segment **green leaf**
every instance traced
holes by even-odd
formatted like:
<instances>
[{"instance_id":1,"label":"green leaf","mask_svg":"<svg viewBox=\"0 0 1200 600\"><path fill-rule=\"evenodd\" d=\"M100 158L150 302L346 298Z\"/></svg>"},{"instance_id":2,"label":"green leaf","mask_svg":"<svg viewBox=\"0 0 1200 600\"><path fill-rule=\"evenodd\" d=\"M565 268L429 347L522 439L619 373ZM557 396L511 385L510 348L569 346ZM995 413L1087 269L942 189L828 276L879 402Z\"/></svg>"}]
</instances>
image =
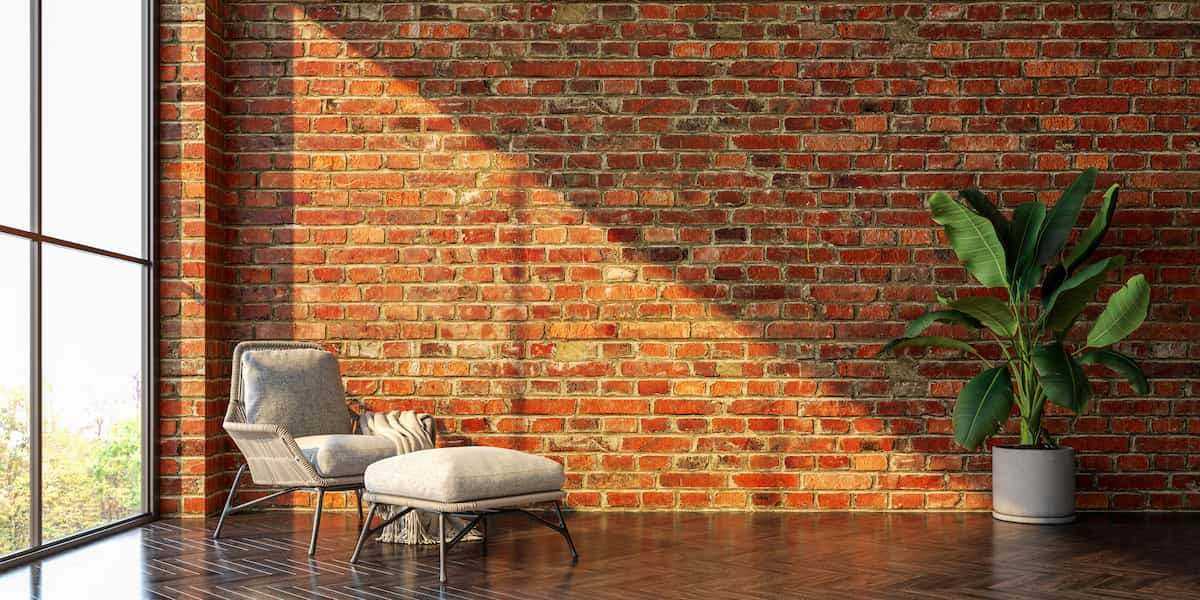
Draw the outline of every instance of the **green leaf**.
<instances>
[{"instance_id":1,"label":"green leaf","mask_svg":"<svg viewBox=\"0 0 1200 600\"><path fill-rule=\"evenodd\" d=\"M1061 251L1075 223L1086 196L1093 188L1097 173L1095 168L1088 168L1065 190L1047 216L1040 232L1034 261L1039 265L1048 265Z\"/></svg>"},{"instance_id":2,"label":"green leaf","mask_svg":"<svg viewBox=\"0 0 1200 600\"><path fill-rule=\"evenodd\" d=\"M883 355L887 352L909 347L940 347L964 351L982 357L972 346L959 340L938 336L919 336L910 338L898 338L891 341L886 344L876 353L876 357Z\"/></svg>"},{"instance_id":3,"label":"green leaf","mask_svg":"<svg viewBox=\"0 0 1200 600\"><path fill-rule=\"evenodd\" d=\"M1060 342L1055 342L1036 347L1033 352L1033 363L1038 374L1040 383L1050 401L1078 414L1083 412L1091 398L1091 389L1081 368Z\"/></svg>"},{"instance_id":4,"label":"green leaf","mask_svg":"<svg viewBox=\"0 0 1200 600\"><path fill-rule=\"evenodd\" d=\"M959 191L959 197L964 199L976 213L984 217L990 221L997 236L1003 243L1009 235L1009 222L991 201L978 189L972 188Z\"/></svg>"},{"instance_id":5,"label":"green leaf","mask_svg":"<svg viewBox=\"0 0 1200 600\"><path fill-rule=\"evenodd\" d=\"M1009 280L1018 287L1018 295L1024 297L1036 282L1037 269L1041 267L1033 263L1034 254L1037 246L1038 236L1046 214L1046 206L1040 202L1029 202L1019 206L1014 210L1012 223L1008 231L1008 241L1007 246L1009 269Z\"/></svg>"},{"instance_id":6,"label":"green leaf","mask_svg":"<svg viewBox=\"0 0 1200 600\"><path fill-rule=\"evenodd\" d=\"M993 297L967 297L951 300L939 297L939 301L951 308L966 314L974 318L996 334L1003 337L1012 337L1015 333L1017 326L1017 319L1006 303Z\"/></svg>"},{"instance_id":7,"label":"green leaf","mask_svg":"<svg viewBox=\"0 0 1200 600\"><path fill-rule=\"evenodd\" d=\"M1057 289L1075 269L1093 253L1106 233L1113 217L1118 187L1115 183L1107 190L1101 207L1086 230L1081 235L1072 251L1064 261L1054 266L1046 276L1042 289L1042 301L1044 306Z\"/></svg>"},{"instance_id":8,"label":"green leaf","mask_svg":"<svg viewBox=\"0 0 1200 600\"><path fill-rule=\"evenodd\" d=\"M1089 333L1087 340L1088 346L1095 348L1105 347L1123 339L1139 327L1145 319L1148 310L1150 295L1149 285L1141 273L1129 279L1123 287L1112 295Z\"/></svg>"},{"instance_id":9,"label":"green leaf","mask_svg":"<svg viewBox=\"0 0 1200 600\"><path fill-rule=\"evenodd\" d=\"M968 271L985 286L994 287L1007 287L1005 252L992 226L988 220L974 213L955 201L947 193L939 192L930 197L929 204L934 221L942 225L949 241L960 261L964 263Z\"/></svg>"},{"instance_id":10,"label":"green leaf","mask_svg":"<svg viewBox=\"0 0 1200 600\"><path fill-rule=\"evenodd\" d=\"M1087 259L1098 246L1107 232L1113 219L1119 191L1119 185L1113 183L1104 194L1103 202L1089 225L1080 236L1072 250L1064 262L1069 272Z\"/></svg>"},{"instance_id":11,"label":"green leaf","mask_svg":"<svg viewBox=\"0 0 1200 600\"><path fill-rule=\"evenodd\" d=\"M1108 272L1123 267L1125 260L1124 256L1113 256L1086 266L1062 283L1044 304L1042 319L1045 326L1052 331L1064 331L1072 325L1087 304L1094 298L1097 291L1105 282Z\"/></svg>"},{"instance_id":12,"label":"green leaf","mask_svg":"<svg viewBox=\"0 0 1200 600\"><path fill-rule=\"evenodd\" d=\"M1067 277L1067 269L1060 263L1054 266L1047 272L1042 285L1041 298L1044 310L1046 304L1054 295L1060 285L1064 282Z\"/></svg>"},{"instance_id":13,"label":"green leaf","mask_svg":"<svg viewBox=\"0 0 1200 600\"><path fill-rule=\"evenodd\" d=\"M1093 349L1081 355L1078 362L1085 365L1102 365L1125 377L1135 392L1139 394L1149 394L1149 384L1143 372L1133 359L1121 353L1107 349Z\"/></svg>"},{"instance_id":14,"label":"green leaf","mask_svg":"<svg viewBox=\"0 0 1200 600\"><path fill-rule=\"evenodd\" d=\"M976 449L990 436L995 433L1010 414L1013 402L1013 391L1011 378L1007 367L1002 366L986 370L970 380L964 387L958 396L953 413L953 418L956 442L962 447L972 450Z\"/></svg>"},{"instance_id":15,"label":"green leaf","mask_svg":"<svg viewBox=\"0 0 1200 600\"><path fill-rule=\"evenodd\" d=\"M930 311L910 322L904 332L904 337L909 338L917 336L933 323L938 322L962 325L974 329L983 326L978 320L957 310Z\"/></svg>"}]
</instances>

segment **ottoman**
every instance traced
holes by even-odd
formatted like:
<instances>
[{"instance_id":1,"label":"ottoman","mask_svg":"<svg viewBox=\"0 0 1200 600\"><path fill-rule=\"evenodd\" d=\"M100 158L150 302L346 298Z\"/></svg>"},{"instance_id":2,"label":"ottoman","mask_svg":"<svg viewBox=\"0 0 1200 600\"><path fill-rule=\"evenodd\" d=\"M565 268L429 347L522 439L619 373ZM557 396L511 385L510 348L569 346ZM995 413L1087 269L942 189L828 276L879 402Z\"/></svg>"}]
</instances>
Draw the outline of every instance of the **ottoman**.
<instances>
[{"instance_id":1,"label":"ottoman","mask_svg":"<svg viewBox=\"0 0 1200 600\"><path fill-rule=\"evenodd\" d=\"M487 536L486 517L505 512L519 512L562 535L574 560L578 556L561 511L560 501L566 494L561 490L564 480L563 465L547 458L513 450L479 446L432 449L404 454L378 461L367 467L364 476L364 499L370 503L370 509L350 561L356 564L365 539L413 509L439 514L439 580L446 583L445 554L477 525L482 523L483 551L486 552ZM550 522L523 508L543 501L553 503L557 523ZM462 516L472 520L450 540L446 539L446 516ZM376 527L370 527L380 504L406 507Z\"/></svg>"}]
</instances>

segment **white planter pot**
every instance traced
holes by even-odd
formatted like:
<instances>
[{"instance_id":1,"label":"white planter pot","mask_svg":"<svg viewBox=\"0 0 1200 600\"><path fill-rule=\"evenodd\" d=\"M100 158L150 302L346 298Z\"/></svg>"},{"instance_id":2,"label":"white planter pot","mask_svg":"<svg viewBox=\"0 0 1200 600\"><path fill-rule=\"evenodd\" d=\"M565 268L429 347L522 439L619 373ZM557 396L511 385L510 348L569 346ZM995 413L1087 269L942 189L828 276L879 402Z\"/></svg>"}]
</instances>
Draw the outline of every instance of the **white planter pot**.
<instances>
[{"instance_id":1,"label":"white planter pot","mask_svg":"<svg viewBox=\"0 0 1200 600\"><path fill-rule=\"evenodd\" d=\"M1021 523L1038 524L1060 524L1074 521L1075 462L1073 449L1068 447L1042 448L1011 446L994 446L993 451L993 517L999 520Z\"/></svg>"}]
</instances>

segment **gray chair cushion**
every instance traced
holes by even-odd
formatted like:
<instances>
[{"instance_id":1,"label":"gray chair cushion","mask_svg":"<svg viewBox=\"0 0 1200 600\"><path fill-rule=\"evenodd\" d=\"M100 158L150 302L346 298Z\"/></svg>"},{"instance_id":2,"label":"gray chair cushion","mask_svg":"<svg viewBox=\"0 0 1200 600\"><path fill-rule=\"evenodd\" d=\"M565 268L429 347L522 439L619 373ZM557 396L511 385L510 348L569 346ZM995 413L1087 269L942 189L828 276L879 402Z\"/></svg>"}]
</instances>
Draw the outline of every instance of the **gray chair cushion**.
<instances>
[{"instance_id":1,"label":"gray chair cushion","mask_svg":"<svg viewBox=\"0 0 1200 600\"><path fill-rule=\"evenodd\" d=\"M521 495L562 489L564 474L562 465L550 459L513 450L480 446L430 449L401 455L376 462L367 468L364 477L364 485L367 491L394 496L448 503Z\"/></svg>"},{"instance_id":2,"label":"gray chair cushion","mask_svg":"<svg viewBox=\"0 0 1200 600\"><path fill-rule=\"evenodd\" d=\"M345 403L345 395L335 354L313 349L247 351L242 356L241 372L242 384L242 398L248 423L283 425L295 437L323 434L350 433L352 416Z\"/></svg>"},{"instance_id":3,"label":"gray chair cushion","mask_svg":"<svg viewBox=\"0 0 1200 600\"><path fill-rule=\"evenodd\" d=\"M396 448L394 443L386 437L373 435L342 434L306 436L294 439L304 455L322 477L338 477L361 476L369 465L377 461L396 455Z\"/></svg>"}]
</instances>

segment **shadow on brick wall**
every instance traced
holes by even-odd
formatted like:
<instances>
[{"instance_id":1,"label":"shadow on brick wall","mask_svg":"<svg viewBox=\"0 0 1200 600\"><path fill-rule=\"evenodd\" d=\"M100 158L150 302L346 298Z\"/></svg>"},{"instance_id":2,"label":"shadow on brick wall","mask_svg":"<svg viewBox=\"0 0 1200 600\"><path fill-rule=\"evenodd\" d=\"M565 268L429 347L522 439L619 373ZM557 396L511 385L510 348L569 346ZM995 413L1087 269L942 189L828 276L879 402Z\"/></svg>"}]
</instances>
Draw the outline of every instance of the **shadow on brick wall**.
<instances>
[{"instance_id":1,"label":"shadow on brick wall","mask_svg":"<svg viewBox=\"0 0 1200 600\"><path fill-rule=\"evenodd\" d=\"M349 389L376 410L412 408L437 414L442 432L553 456L567 463L572 504L598 507L983 508L988 505L987 457L954 447L947 403L972 365L936 355L920 363L869 360L871 352L935 299L966 283L921 206L930 190L978 185L1002 190L999 200L1010 206L1066 184L1081 152L1117 152L1041 121L1040 78L1010 60L948 62L983 35L985 26L951 15L873 13L878 7L815 7L789 3L745 6L513 5L229 2L228 184L237 199L229 214L238 311L230 329L236 339L313 339L339 351ZM1092 473L1114 470L1111 454L1131 451L1129 434L1081 429L1058 412L1045 424L1101 454L1084 460L1083 490L1105 486ZM1015 14L1022 31L987 24L996 39L1037 37L1036 15ZM1007 83L1032 102L1012 102L975 80ZM1091 69L1099 56L1078 56L1066 62ZM1148 192L1133 191L1130 206L1149 204ZM1110 506L1111 489L1084 499ZM1171 219L1165 212L1144 211L1132 218ZM1169 400L1150 400L1151 412L1170 409Z\"/></svg>"}]
</instances>

